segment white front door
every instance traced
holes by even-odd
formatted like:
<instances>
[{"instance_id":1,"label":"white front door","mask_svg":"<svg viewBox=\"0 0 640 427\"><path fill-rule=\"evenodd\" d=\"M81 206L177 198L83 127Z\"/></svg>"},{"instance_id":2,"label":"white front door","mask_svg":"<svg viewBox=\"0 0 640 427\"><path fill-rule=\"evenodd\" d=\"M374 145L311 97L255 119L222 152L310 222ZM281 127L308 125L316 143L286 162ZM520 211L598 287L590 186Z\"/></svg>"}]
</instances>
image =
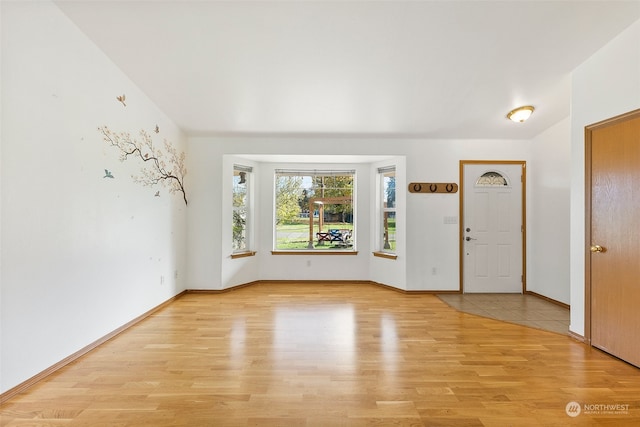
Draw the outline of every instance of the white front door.
<instances>
[{"instance_id":1,"label":"white front door","mask_svg":"<svg viewBox=\"0 0 640 427\"><path fill-rule=\"evenodd\" d=\"M523 293L523 186L524 180L523 173L524 162L510 163L494 163L462 162L463 182L463 214L461 251L462 257L463 281L462 290L468 293Z\"/></svg>"}]
</instances>

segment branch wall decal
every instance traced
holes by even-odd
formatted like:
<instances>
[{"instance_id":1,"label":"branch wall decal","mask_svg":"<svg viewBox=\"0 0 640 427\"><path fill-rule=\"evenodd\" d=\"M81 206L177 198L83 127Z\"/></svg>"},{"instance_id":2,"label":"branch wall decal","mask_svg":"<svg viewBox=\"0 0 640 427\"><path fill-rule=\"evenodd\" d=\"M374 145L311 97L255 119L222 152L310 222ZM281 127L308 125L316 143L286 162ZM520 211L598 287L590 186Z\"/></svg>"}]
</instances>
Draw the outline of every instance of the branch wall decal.
<instances>
[{"instance_id":1,"label":"branch wall decal","mask_svg":"<svg viewBox=\"0 0 640 427\"><path fill-rule=\"evenodd\" d=\"M107 144L118 149L120 154L119 160L123 162L131 157L141 159L144 163L139 176L132 175L133 181L146 186L153 186L157 184L161 184L168 188L170 193L181 192L186 206L188 204L184 184L184 178L187 173L185 165L185 152L179 153L165 138L163 150L154 145L150 134L143 130L139 131L139 139L133 138L129 132L113 132L107 126L103 126L97 128Z\"/></svg>"}]
</instances>

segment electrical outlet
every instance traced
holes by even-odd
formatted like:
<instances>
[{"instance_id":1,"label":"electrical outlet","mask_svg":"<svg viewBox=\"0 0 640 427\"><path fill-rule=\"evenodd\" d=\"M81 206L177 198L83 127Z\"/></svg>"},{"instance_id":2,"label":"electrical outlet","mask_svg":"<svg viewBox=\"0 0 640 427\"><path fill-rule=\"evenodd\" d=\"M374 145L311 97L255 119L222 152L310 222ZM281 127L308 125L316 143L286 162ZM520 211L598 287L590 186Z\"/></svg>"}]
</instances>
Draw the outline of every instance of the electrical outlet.
<instances>
[{"instance_id":1,"label":"electrical outlet","mask_svg":"<svg viewBox=\"0 0 640 427\"><path fill-rule=\"evenodd\" d=\"M160 284L163 285L164 283L164 275L161 275L160 278Z\"/></svg>"}]
</instances>

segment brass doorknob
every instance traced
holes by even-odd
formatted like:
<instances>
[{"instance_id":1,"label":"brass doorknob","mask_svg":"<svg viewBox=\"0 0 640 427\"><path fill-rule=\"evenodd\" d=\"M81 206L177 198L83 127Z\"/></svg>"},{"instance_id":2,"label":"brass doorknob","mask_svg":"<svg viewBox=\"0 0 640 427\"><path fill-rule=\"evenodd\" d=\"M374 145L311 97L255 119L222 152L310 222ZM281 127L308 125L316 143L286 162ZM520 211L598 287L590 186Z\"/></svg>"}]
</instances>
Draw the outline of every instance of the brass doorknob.
<instances>
[{"instance_id":1,"label":"brass doorknob","mask_svg":"<svg viewBox=\"0 0 640 427\"><path fill-rule=\"evenodd\" d=\"M605 248L599 245L592 245L590 248L590 250L592 253L605 252Z\"/></svg>"}]
</instances>

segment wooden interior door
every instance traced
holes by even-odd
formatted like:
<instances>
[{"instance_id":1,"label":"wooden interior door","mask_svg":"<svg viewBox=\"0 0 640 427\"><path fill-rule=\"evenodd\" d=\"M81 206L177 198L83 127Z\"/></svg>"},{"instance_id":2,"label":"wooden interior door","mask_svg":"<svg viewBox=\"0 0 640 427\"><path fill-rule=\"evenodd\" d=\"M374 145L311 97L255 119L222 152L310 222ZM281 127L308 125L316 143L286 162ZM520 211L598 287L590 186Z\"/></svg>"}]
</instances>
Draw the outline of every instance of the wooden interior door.
<instances>
[{"instance_id":1,"label":"wooden interior door","mask_svg":"<svg viewBox=\"0 0 640 427\"><path fill-rule=\"evenodd\" d=\"M587 243L586 254L587 301L585 338L589 339L592 345L632 364L640 367L640 110L587 127L586 131L587 209Z\"/></svg>"}]
</instances>

